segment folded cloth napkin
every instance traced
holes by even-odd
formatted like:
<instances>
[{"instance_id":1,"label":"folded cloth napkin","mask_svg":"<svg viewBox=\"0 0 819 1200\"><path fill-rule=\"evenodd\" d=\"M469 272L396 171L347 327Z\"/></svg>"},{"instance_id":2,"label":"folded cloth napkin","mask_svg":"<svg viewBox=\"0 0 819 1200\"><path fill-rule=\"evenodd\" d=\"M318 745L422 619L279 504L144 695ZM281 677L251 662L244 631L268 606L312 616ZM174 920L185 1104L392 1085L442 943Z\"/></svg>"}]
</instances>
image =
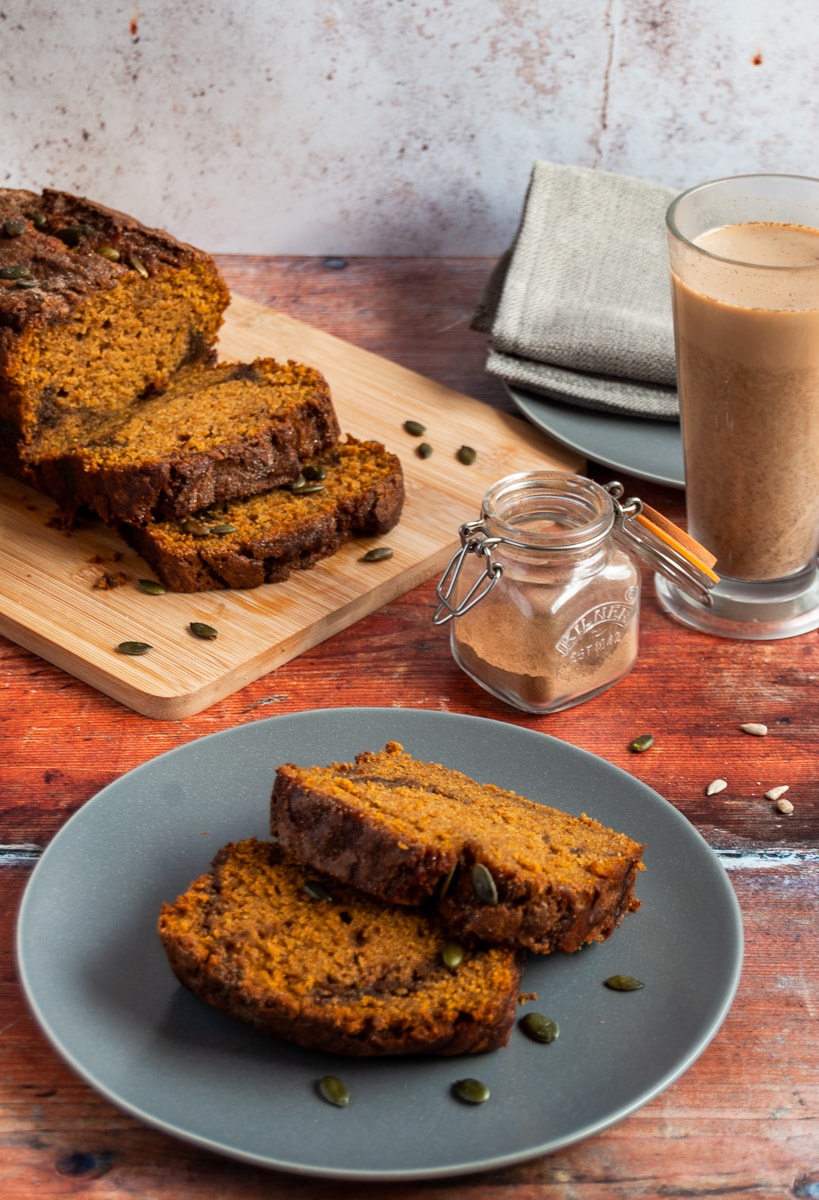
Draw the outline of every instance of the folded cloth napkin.
<instances>
[{"instance_id":1,"label":"folded cloth napkin","mask_svg":"<svg viewBox=\"0 0 819 1200\"><path fill-rule=\"evenodd\" d=\"M494 267L471 326L490 335L486 370L511 385L581 406L652 418L678 419L674 341L664 214L676 191L653 183L589 169L537 161L533 168L520 223L514 242Z\"/></svg>"}]
</instances>

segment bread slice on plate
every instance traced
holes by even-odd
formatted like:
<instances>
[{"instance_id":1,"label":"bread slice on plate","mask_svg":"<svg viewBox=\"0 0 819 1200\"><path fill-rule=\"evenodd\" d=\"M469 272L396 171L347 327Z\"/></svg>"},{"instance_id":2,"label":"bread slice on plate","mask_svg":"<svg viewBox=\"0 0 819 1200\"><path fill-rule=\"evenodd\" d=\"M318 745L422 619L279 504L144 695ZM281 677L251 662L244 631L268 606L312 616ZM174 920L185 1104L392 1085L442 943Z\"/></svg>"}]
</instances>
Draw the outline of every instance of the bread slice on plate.
<instances>
[{"instance_id":1,"label":"bread slice on plate","mask_svg":"<svg viewBox=\"0 0 819 1200\"><path fill-rule=\"evenodd\" d=\"M271 832L287 853L338 879L391 903L434 906L453 934L517 946L536 952L575 951L587 942L606 940L628 912L639 906L634 891L644 846L584 815L573 816L489 784L479 784L461 772L412 758L398 743L389 742L383 752L360 752L354 762L312 767L284 764L277 769L271 799Z\"/></svg>"},{"instance_id":2,"label":"bread slice on plate","mask_svg":"<svg viewBox=\"0 0 819 1200\"><path fill-rule=\"evenodd\" d=\"M454 955L449 934L435 916L406 907L393 907L322 876L291 859L275 843L249 839L226 845L215 857L212 870L194 881L182 896L162 906L158 928L171 968L183 985L212 1006L267 1033L310 1049L354 1056L469 1054L492 1050L508 1043L518 1001L523 956L507 948L458 947Z\"/></svg>"}]
</instances>

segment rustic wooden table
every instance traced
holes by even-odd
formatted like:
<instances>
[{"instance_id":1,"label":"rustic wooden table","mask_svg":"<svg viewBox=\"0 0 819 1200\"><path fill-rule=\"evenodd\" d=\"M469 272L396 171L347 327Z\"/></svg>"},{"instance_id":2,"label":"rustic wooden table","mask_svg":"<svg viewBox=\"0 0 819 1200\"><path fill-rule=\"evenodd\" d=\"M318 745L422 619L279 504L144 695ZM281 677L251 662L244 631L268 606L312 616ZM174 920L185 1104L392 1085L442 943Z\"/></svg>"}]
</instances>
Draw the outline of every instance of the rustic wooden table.
<instances>
[{"instance_id":1,"label":"rustic wooden table","mask_svg":"<svg viewBox=\"0 0 819 1200\"><path fill-rule=\"evenodd\" d=\"M538 1200L750 1195L771 1200L819 1196L819 1043L816 1036L819 791L819 644L816 633L777 643L728 642L685 631L662 614L649 584L645 587L640 660L631 675L614 689L568 712L538 719L509 709L477 688L450 659L446 632L431 625L435 580L431 580L193 718L173 723L142 718L1 637L0 780L0 898L4 919L0 969L0 1191L7 1199L64 1196L186 1198L221 1196L305 1198L376 1196L381 1200ZM744 971L733 1007L712 1044L678 1081L619 1125L568 1149L493 1173L440 1181L364 1185L280 1174L212 1155L140 1124L97 1095L51 1050L28 1010L15 977L14 930L18 901L42 849L73 813L103 787L138 764L196 737L272 715L321 708L329 703L429 709L478 715L549 733L601 756L636 776L667 798L700 830L727 869L743 913L746 942ZM469 329L470 314L491 265L488 260L333 259L224 257L220 263L233 290L283 311L482 400L512 410L500 385L483 373L484 341ZM625 478L626 488L677 520L684 518L681 492ZM779 783L788 783L793 814L781 815L763 793ZM648 730L656 738L652 750L639 756L629 751L631 738ZM767 724L767 738L748 738L737 727L748 720ZM726 791L707 798L705 785L718 776L730 781ZM591 465L590 473L604 481L612 472Z\"/></svg>"}]
</instances>

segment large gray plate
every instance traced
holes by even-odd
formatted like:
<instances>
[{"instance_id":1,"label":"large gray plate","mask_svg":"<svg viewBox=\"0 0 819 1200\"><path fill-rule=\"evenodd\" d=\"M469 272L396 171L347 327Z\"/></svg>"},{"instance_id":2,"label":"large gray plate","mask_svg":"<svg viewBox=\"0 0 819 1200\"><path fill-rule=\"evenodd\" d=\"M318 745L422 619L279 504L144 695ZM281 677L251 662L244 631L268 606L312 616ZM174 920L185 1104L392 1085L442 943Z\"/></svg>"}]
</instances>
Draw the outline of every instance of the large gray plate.
<instances>
[{"instance_id":1,"label":"large gray plate","mask_svg":"<svg viewBox=\"0 0 819 1200\"><path fill-rule=\"evenodd\" d=\"M684 488L684 470L681 431L677 422L625 416L581 407L519 390L507 385L507 391L519 410L538 428L595 462L640 478L679 488Z\"/></svg>"},{"instance_id":2,"label":"large gray plate","mask_svg":"<svg viewBox=\"0 0 819 1200\"><path fill-rule=\"evenodd\" d=\"M687 1069L716 1033L732 1001L741 968L742 929L738 906L724 870L699 834L668 802L626 773L589 753L533 731L485 719L418 710L327 709L255 722L186 744L137 768L103 790L71 818L47 848L27 887L18 919L18 953L22 984L32 1009L57 1051L91 1085L125 1111L182 1139L239 1159L309 1175L377 1180L444 1176L498 1167L544 1154L597 1133L649 1101ZM643 902L607 942L571 955L530 959L522 990L538 992L534 1007L559 1021L560 1039L546 1047L529 1041L516 1029L507 1048L479 1058L427 1060L342 1060L278 1043L216 1013L175 984L154 929L160 904L179 895L229 839L267 835L268 800L277 763L347 760L363 748L379 749L392 738L412 752L576 813L584 811L648 844L638 890ZM450 1095L450 1084L464 1075L475 1075L491 1086L491 1099L482 1106L465 1106ZM328 1071L342 1076L353 1096L348 1108L336 1109L317 1098L313 1084ZM623 995L602 986L606 976L626 972L645 980L645 989Z\"/></svg>"}]
</instances>

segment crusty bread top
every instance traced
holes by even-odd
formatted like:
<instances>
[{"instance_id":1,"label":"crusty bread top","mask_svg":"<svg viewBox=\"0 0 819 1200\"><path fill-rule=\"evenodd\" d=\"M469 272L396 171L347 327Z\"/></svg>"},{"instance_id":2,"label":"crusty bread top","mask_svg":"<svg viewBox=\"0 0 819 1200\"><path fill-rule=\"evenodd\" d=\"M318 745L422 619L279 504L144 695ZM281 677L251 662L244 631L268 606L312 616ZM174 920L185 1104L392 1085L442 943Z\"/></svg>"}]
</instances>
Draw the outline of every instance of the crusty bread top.
<instances>
[{"instance_id":1,"label":"crusty bread top","mask_svg":"<svg viewBox=\"0 0 819 1200\"><path fill-rule=\"evenodd\" d=\"M0 349L3 344L2 328L18 333L70 314L88 295L117 286L121 281L195 262L213 265L209 255L163 231L145 226L133 217L90 200L51 189L38 194L26 190L0 189L0 269L23 268L35 286L22 285L16 280L0 280ZM23 219L26 231L8 236L8 224ZM225 288L224 303L229 299Z\"/></svg>"}]
</instances>

